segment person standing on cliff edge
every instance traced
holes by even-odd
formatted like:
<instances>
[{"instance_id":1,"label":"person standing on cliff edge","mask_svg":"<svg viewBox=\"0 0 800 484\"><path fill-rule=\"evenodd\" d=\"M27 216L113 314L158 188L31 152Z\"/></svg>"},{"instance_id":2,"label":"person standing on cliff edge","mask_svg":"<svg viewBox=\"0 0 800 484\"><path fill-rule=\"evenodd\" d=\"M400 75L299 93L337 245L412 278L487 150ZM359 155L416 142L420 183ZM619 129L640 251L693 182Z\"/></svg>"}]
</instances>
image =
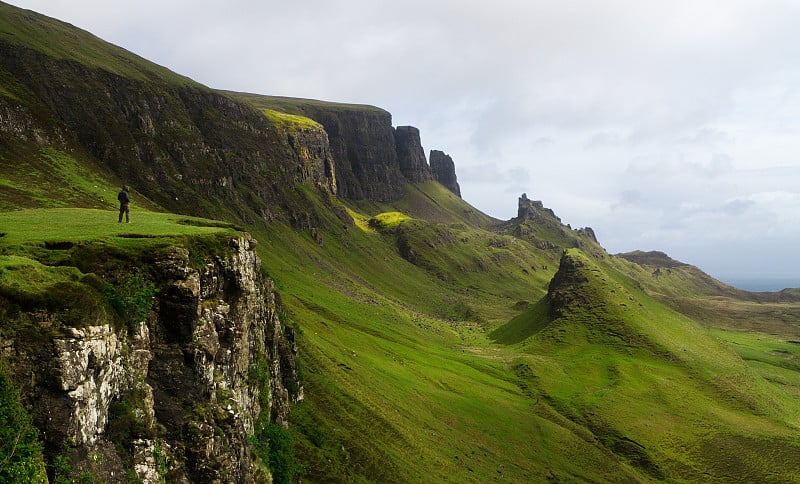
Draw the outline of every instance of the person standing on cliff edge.
<instances>
[{"instance_id":1,"label":"person standing on cliff edge","mask_svg":"<svg viewBox=\"0 0 800 484\"><path fill-rule=\"evenodd\" d=\"M126 219L126 223L130 223L130 211L129 207L130 201L129 188L126 184L119 193L117 197L120 203L119 216L118 222L121 223L124 214Z\"/></svg>"}]
</instances>

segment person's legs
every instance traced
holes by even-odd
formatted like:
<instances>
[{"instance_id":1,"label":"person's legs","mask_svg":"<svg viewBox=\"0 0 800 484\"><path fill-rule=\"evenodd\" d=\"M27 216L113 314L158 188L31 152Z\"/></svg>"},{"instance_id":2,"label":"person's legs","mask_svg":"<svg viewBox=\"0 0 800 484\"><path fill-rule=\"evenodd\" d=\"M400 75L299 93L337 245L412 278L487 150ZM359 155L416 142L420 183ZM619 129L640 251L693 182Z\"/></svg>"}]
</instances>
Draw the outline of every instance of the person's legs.
<instances>
[{"instance_id":1,"label":"person's legs","mask_svg":"<svg viewBox=\"0 0 800 484\"><path fill-rule=\"evenodd\" d=\"M120 223L122 222L123 214L125 211L126 206L122 204L121 203L119 211L119 215L118 222Z\"/></svg>"},{"instance_id":2,"label":"person's legs","mask_svg":"<svg viewBox=\"0 0 800 484\"><path fill-rule=\"evenodd\" d=\"M126 223L129 223L130 221L130 212L129 205L127 204L125 204L125 213Z\"/></svg>"}]
</instances>

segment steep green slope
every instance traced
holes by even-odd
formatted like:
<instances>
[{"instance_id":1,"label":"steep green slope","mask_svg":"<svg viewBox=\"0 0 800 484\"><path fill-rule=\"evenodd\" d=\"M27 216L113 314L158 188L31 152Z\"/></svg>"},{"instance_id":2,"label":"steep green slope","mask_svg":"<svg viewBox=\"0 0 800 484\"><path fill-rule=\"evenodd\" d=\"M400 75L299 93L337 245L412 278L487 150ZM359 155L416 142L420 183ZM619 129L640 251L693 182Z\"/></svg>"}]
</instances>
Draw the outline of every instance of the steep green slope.
<instances>
[{"instance_id":1,"label":"steep green slope","mask_svg":"<svg viewBox=\"0 0 800 484\"><path fill-rule=\"evenodd\" d=\"M313 185L324 182L305 169L283 131L264 113L155 65L65 23L3 4L0 10L0 176L0 204L1 208L55 206L108 207L108 186L130 185L137 196L135 203L196 215L252 221L262 219L314 222L314 215L303 211L303 194L294 189L299 184Z\"/></svg>"},{"instance_id":2,"label":"steep green slope","mask_svg":"<svg viewBox=\"0 0 800 484\"><path fill-rule=\"evenodd\" d=\"M541 297L545 288L532 276L525 286L526 293L502 298L504 285L511 266L491 266L471 281L468 271L447 271L448 279L437 276L461 253L480 253L479 235L496 237L473 226L474 240L459 232L445 247L440 244L442 230L454 231L453 226L417 222L412 218L384 231L351 230L325 236L324 248L303 237L289 242L270 237L271 269L279 278L284 300L299 327L305 374L309 396L294 416L301 452L308 461L311 480L329 480L341 474L395 482L438 480L475 482L495 478L487 469L501 470L504 479L515 482L553 477L569 480L632 480L763 479L793 479L791 459L798 449L797 379L784 375L780 384L770 383L713 334L647 296L636 281L615 271L615 259L593 259L571 250L569 260L581 260L583 284L565 287L566 300L558 304ZM403 260L392 231L412 223L431 243L419 243L420 259L439 261L437 265L411 264ZM472 309L449 317L437 304ZM461 453L466 442L469 448L494 450L484 454ZM540 258L541 250L517 240ZM292 245L295 256L279 248ZM520 304L520 298L539 303Z\"/></svg>"},{"instance_id":3,"label":"steep green slope","mask_svg":"<svg viewBox=\"0 0 800 484\"><path fill-rule=\"evenodd\" d=\"M654 479L673 481L717 480L792 481L798 478L791 463L800 449L800 407L796 399L796 380L773 384L754 371L728 346L698 324L670 310L643 294L636 282L614 271L607 263L593 261L577 251L569 251L551 285L543 307L531 310L528 323L532 328L527 338L514 340L521 355L515 364L518 372L526 377L531 391L564 416L590 430L600 442ZM520 331L509 327L495 333L502 338ZM519 320L508 325L521 326Z\"/></svg>"},{"instance_id":4,"label":"steep green slope","mask_svg":"<svg viewBox=\"0 0 800 484\"><path fill-rule=\"evenodd\" d=\"M299 326L298 342L306 390L306 402L295 408L290 420L299 442L298 450L308 464L308 479L315 482L367 479L379 482L482 482L499 479L511 482L535 481L549 475L555 478L610 481L626 480L637 474L605 449L590 441L567 420L533 414L531 401L518 386L518 378L509 367L511 354L487 341L484 323L476 323L459 315L447 315L460 305L478 314L513 313L516 300L492 293L488 288L470 292L455 277L447 282L399 257L392 241L381 233L352 230L335 238L326 235L324 248L296 233L266 233L259 236L263 243L265 261L280 290L291 319ZM480 274L484 281L497 276L488 272Z\"/></svg>"},{"instance_id":5,"label":"steep green slope","mask_svg":"<svg viewBox=\"0 0 800 484\"><path fill-rule=\"evenodd\" d=\"M154 79L169 79L172 83L199 86L201 85L190 79L177 74L116 46L108 43L87 32L80 30L69 24L40 15L32 11L20 9L4 3L0 3L0 41L27 49L32 49L52 58L76 62L95 69L101 69L117 75L141 80Z\"/></svg>"}]
</instances>

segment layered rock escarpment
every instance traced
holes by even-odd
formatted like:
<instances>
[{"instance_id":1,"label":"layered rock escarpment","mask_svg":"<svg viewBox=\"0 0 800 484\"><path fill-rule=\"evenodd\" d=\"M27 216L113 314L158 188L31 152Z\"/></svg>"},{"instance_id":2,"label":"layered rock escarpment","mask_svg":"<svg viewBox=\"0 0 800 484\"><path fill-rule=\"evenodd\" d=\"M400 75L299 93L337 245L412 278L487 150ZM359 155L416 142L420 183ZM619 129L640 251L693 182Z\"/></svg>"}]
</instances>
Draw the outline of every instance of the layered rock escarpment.
<instances>
[{"instance_id":1,"label":"layered rock escarpment","mask_svg":"<svg viewBox=\"0 0 800 484\"><path fill-rule=\"evenodd\" d=\"M300 99L282 98L239 93L229 93L232 97L248 102L261 108L278 109L308 117L321 124L328 137L335 168L336 194L341 198L358 200L363 199L385 202L396 201L404 195L403 185L437 180L460 197L460 190L456 181L455 168L451 158L439 151L432 152L430 166L421 143L419 128L411 126L399 126L393 129L391 113L373 106L340 104ZM434 156L438 169L438 175L434 165Z\"/></svg>"},{"instance_id":2,"label":"layered rock escarpment","mask_svg":"<svg viewBox=\"0 0 800 484\"><path fill-rule=\"evenodd\" d=\"M416 127L393 127L391 113L375 107L283 98L280 107L294 114L302 114L318 122L323 129L284 130L254 105L253 96L215 91L134 56L70 26L7 6L4 12L17 27L56 44L63 35L65 44L77 42L97 56L74 55L20 42L16 34L0 36L0 67L11 90L0 94L0 152L14 158L23 149L33 153L44 148L54 148L108 171L162 208L174 212L232 220L247 224L278 219L304 229L317 227L322 221L313 204L297 197L297 184L312 184L342 198L394 202L404 195L404 185L436 179L455 193L460 193L450 157L427 164Z\"/></svg>"},{"instance_id":3,"label":"layered rock escarpment","mask_svg":"<svg viewBox=\"0 0 800 484\"><path fill-rule=\"evenodd\" d=\"M301 109L305 115L321 124L328 136L336 167L337 196L349 199L366 199L378 201L390 201L398 199L402 195L403 185L407 182L401 172L396 149L394 131L391 122L391 114L381 109L367 106L302 104Z\"/></svg>"},{"instance_id":4,"label":"layered rock escarpment","mask_svg":"<svg viewBox=\"0 0 800 484\"><path fill-rule=\"evenodd\" d=\"M332 195L337 194L336 175L336 169L327 134L321 127L305 127L286 131L287 140L297 156L297 164L301 179L305 182L310 182L319 186L326 192Z\"/></svg>"},{"instance_id":5,"label":"layered rock escarpment","mask_svg":"<svg viewBox=\"0 0 800 484\"><path fill-rule=\"evenodd\" d=\"M435 180L437 181L457 196L461 197L460 187L457 181L455 169L455 165L451 157L443 152L438 150L431 150L430 155L430 167Z\"/></svg>"},{"instance_id":6,"label":"layered rock escarpment","mask_svg":"<svg viewBox=\"0 0 800 484\"><path fill-rule=\"evenodd\" d=\"M412 126L398 126L395 130L395 137L396 149L401 172L408 182L417 183L428 181L433 179L433 175L426 159L425 155L421 142L419 129Z\"/></svg>"},{"instance_id":7,"label":"layered rock escarpment","mask_svg":"<svg viewBox=\"0 0 800 484\"><path fill-rule=\"evenodd\" d=\"M144 482L249 482L267 478L256 464L248 438L254 434L257 419L263 411L275 425L286 425L290 402L302 400L304 391L298 380L292 332L284 328L278 314L272 282L263 275L253 239L246 235L230 238L223 249L198 261L198 254L178 246L155 254L145 267L128 266L116 260L109 278L146 270L157 292L142 318L131 319L124 326L104 311L98 311L82 325L68 326L62 321L64 314L87 309L60 302L68 311L57 311L21 305L12 322L5 325L0 346L43 439L48 460L71 468L73 476L87 473L105 482L126 482L131 475Z\"/></svg>"}]
</instances>

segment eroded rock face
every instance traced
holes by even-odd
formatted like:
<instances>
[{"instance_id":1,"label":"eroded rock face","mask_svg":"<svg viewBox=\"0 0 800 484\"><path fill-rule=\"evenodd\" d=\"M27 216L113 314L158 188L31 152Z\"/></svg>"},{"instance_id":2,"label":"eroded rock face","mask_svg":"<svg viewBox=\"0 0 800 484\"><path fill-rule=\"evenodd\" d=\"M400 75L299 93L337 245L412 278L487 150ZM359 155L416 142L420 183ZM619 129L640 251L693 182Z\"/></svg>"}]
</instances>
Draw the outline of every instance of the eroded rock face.
<instances>
[{"instance_id":1,"label":"eroded rock face","mask_svg":"<svg viewBox=\"0 0 800 484\"><path fill-rule=\"evenodd\" d=\"M286 134L288 141L298 158L297 166L300 171L300 178L305 182L311 182L320 187L329 194L336 195L337 191L335 165L327 133L322 129L302 128Z\"/></svg>"},{"instance_id":2,"label":"eroded rock face","mask_svg":"<svg viewBox=\"0 0 800 484\"><path fill-rule=\"evenodd\" d=\"M277 314L272 282L262 274L254 240L246 235L231 239L223 255L206 258L201 268L191 263L188 250L177 247L154 261L151 268L159 290L146 319L121 328L108 321L80 328L66 328L49 342L32 349L18 341L4 342L4 356L15 362L12 368L33 411L34 423L41 431L50 458L66 457L75 473L88 472L105 482L125 482L132 471L144 483L166 478L167 482L251 482L267 478L256 469L247 439L261 410L268 412L273 422L286 425L290 403L303 399L294 359L296 352L292 337L287 337ZM46 321L46 312L37 316ZM266 386L267 398L260 391Z\"/></svg>"},{"instance_id":3,"label":"eroded rock face","mask_svg":"<svg viewBox=\"0 0 800 484\"><path fill-rule=\"evenodd\" d=\"M523 192L518 201L518 219L525 219L535 221L541 221L550 218L560 223L561 219L555 215L552 209L546 208L544 207L542 202L528 199L526 194Z\"/></svg>"},{"instance_id":4,"label":"eroded rock face","mask_svg":"<svg viewBox=\"0 0 800 484\"><path fill-rule=\"evenodd\" d=\"M549 284L547 297L550 304L550 311L551 317L557 318L568 312L568 307L572 304L578 302L586 303L586 298L582 287L589 280L584 273L585 264L580 259L570 255L565 251L560 261L559 268Z\"/></svg>"},{"instance_id":5,"label":"eroded rock face","mask_svg":"<svg viewBox=\"0 0 800 484\"><path fill-rule=\"evenodd\" d=\"M414 183L418 183L434 179L433 175L426 159L424 151L421 144L420 133L418 128L411 126L398 126L395 130L395 140L400 170L407 181Z\"/></svg>"},{"instance_id":6,"label":"eroded rock face","mask_svg":"<svg viewBox=\"0 0 800 484\"><path fill-rule=\"evenodd\" d=\"M450 156L441 151L435 150L431 150L430 155L430 168L433 173L434 179L444 186L457 196L461 197L460 187L457 181L454 162Z\"/></svg>"},{"instance_id":7,"label":"eroded rock face","mask_svg":"<svg viewBox=\"0 0 800 484\"><path fill-rule=\"evenodd\" d=\"M376 108L368 109L330 109L314 106L304 106L304 114L322 124L329 138L330 146L336 166L335 175L338 196L349 199L367 199L377 201L392 201L401 198L406 180L400 169L395 142L394 130L390 113Z\"/></svg>"}]
</instances>

